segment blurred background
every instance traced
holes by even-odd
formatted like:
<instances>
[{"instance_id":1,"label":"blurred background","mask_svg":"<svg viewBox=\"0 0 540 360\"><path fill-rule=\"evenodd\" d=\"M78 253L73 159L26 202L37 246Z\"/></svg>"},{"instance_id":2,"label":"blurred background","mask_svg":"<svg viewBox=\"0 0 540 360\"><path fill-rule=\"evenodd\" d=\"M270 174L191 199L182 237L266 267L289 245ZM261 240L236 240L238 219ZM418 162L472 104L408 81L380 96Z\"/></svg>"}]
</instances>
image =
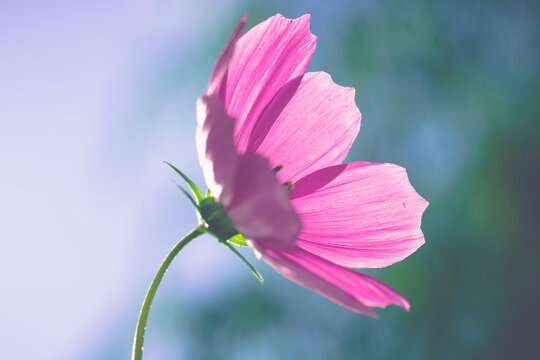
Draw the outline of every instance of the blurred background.
<instances>
[{"instance_id":1,"label":"blurred background","mask_svg":"<svg viewBox=\"0 0 540 360\"><path fill-rule=\"evenodd\" d=\"M150 281L165 255L197 222L191 206L170 181L177 176L161 162L166 159L203 184L195 152L195 98L204 91L212 66L239 17L247 11L249 27L279 12L290 18L311 12L311 31L320 38L309 69L327 71L339 85L355 87L357 103L363 115L362 128L347 161L392 162L406 167L412 184L430 203L422 222L427 244L405 260L390 267L368 272L389 283L412 302L410 314L394 307L379 311L379 321L354 314L286 280L246 251L267 280L262 287L238 259L208 236L191 243L174 262L159 290L149 318L144 359L540 359L540 273L537 267L540 250L540 67L539 4L535 1L497 1L455 2L359 0L323 2L278 0L272 1L0 1L0 284L0 359L128 359L138 311Z\"/></svg>"}]
</instances>

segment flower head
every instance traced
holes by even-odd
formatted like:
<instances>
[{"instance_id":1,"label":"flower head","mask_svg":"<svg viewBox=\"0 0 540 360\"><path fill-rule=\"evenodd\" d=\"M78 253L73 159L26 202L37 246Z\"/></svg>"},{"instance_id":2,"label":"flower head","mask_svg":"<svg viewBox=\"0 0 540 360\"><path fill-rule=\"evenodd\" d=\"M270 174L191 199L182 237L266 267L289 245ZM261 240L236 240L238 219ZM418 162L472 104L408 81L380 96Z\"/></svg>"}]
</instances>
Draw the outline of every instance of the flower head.
<instances>
[{"instance_id":1,"label":"flower head","mask_svg":"<svg viewBox=\"0 0 540 360\"><path fill-rule=\"evenodd\" d=\"M354 89L337 86L325 72L305 73L318 39L309 30L309 14L294 20L275 15L241 35L247 19L243 16L218 59L211 75L206 94L200 97L197 104L197 147L206 182L213 196L228 216L235 229L246 237L253 248L265 261L286 277L355 312L376 316L371 308L394 304L409 310L408 301L384 283L348 268L374 268L388 266L408 256L425 242L420 228L422 215L428 203L411 187L404 169L396 165L361 162L342 164L360 128L361 115L355 103Z\"/></svg>"}]
</instances>

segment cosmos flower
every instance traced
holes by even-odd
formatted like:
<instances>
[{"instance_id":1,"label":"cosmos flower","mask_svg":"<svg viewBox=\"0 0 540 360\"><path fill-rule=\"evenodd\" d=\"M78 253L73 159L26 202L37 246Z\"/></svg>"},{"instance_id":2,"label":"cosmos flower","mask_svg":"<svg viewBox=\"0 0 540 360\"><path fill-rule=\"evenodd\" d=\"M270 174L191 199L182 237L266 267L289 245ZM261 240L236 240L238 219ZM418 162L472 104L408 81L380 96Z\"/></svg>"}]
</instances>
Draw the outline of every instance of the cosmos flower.
<instances>
[{"instance_id":1,"label":"cosmos flower","mask_svg":"<svg viewBox=\"0 0 540 360\"><path fill-rule=\"evenodd\" d=\"M355 103L355 89L337 86L325 72L305 73L318 39L309 30L309 14L294 20L275 15L241 35L247 19L242 18L215 64L206 92L197 102L197 147L200 161L209 190L234 229L207 221L211 229L223 238L238 232L243 235L256 254L287 278L353 311L375 317L372 307L383 308L393 303L409 311L409 302L387 285L376 279L348 268L376 268L385 267L404 259L425 242L420 228L422 215L428 203L410 186L405 169L395 165L364 162L342 164L360 128L361 115Z\"/></svg>"}]
</instances>

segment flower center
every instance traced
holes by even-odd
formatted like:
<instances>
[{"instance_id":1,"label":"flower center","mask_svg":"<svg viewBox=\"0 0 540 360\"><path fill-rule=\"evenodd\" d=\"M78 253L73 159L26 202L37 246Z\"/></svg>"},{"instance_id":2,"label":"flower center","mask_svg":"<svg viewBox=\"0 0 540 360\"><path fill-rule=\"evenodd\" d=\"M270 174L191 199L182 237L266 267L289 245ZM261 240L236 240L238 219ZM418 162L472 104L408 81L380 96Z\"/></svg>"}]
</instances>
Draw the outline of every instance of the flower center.
<instances>
[{"instance_id":1,"label":"flower center","mask_svg":"<svg viewBox=\"0 0 540 360\"><path fill-rule=\"evenodd\" d=\"M288 181L284 183L281 185L287 186L289 190L292 190L294 187L294 183L293 185L292 181ZM277 174L282 168L283 170L284 165L281 164L272 169L275 174Z\"/></svg>"}]
</instances>

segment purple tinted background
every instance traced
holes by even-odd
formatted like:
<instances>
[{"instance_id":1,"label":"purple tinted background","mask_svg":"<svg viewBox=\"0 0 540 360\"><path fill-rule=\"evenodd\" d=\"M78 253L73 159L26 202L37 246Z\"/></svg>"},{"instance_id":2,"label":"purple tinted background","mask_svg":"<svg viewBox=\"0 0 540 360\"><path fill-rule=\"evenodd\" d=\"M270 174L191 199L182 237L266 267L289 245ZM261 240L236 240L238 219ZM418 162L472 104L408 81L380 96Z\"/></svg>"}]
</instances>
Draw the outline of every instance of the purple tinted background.
<instances>
[{"instance_id":1,"label":"purple tinted background","mask_svg":"<svg viewBox=\"0 0 540 360\"><path fill-rule=\"evenodd\" d=\"M101 345L121 327L134 327L140 302L155 270L171 246L197 223L191 208L171 182L175 175L161 162L167 159L202 183L194 146L194 98L205 89L206 74L201 74L195 86L188 81L193 80L191 53L201 52L200 44L221 31L213 25L219 17L232 10L227 2L212 5L213 13L206 13L209 3L132 1L94 2L1 2L0 8L0 157L2 180L0 195L1 282L3 286L0 308L2 321L0 357L4 359L66 359L99 353ZM194 299L209 297L221 288L229 277L225 272L218 280L213 274L226 267L232 274L239 263L214 242L199 241L186 249L183 261L176 263L168 276L169 282L160 289L160 297L166 298L169 284ZM166 81L189 73L185 81ZM213 60L209 56L204 67L210 71ZM125 344L129 344L132 330L126 330ZM197 274L192 280L184 275Z\"/></svg>"}]
</instances>

